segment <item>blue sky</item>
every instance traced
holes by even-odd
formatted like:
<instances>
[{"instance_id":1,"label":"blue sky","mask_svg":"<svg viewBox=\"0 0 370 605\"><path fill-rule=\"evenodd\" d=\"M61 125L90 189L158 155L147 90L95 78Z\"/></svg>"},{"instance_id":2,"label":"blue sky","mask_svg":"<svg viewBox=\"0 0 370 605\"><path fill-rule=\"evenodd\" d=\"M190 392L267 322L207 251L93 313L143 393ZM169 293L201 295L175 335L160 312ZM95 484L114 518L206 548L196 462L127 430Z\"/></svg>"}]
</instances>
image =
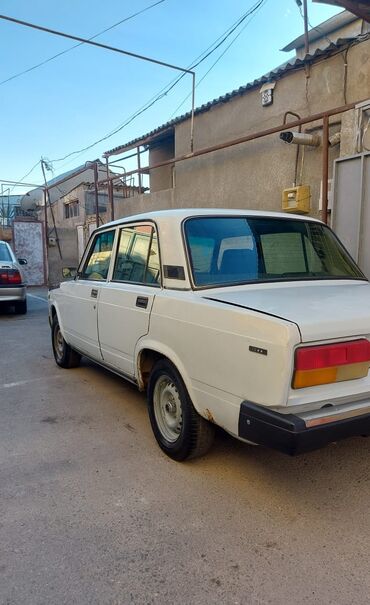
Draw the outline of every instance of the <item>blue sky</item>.
<instances>
[{"instance_id":1,"label":"blue sky","mask_svg":"<svg viewBox=\"0 0 370 605\"><path fill-rule=\"evenodd\" d=\"M0 179L20 180L42 156L54 160L86 146L115 129L176 76L174 71L89 46L82 46L33 71L0 86L0 104L2 153ZM97 41L186 67L257 1L255 0L165 0L161 4L99 37ZM285 61L290 55L278 50L303 32L303 22L294 0L267 0L232 46L196 90L196 106L247 83ZM152 4L156 0L105 0L31 0L0 0L0 13L84 37L89 37L118 21ZM0 82L71 46L73 42L0 20ZM164 98L119 133L82 154L53 164L56 175L97 157L107 150L124 143L189 110L190 98L180 109L176 109L190 91L190 77L184 77L181 83ZM309 19L314 26L338 12L336 8L309 2ZM231 40L231 35L229 41L197 68L197 81L201 78ZM41 183L41 172L37 167L26 180L32 183ZM22 192L17 188L13 193Z\"/></svg>"}]
</instances>

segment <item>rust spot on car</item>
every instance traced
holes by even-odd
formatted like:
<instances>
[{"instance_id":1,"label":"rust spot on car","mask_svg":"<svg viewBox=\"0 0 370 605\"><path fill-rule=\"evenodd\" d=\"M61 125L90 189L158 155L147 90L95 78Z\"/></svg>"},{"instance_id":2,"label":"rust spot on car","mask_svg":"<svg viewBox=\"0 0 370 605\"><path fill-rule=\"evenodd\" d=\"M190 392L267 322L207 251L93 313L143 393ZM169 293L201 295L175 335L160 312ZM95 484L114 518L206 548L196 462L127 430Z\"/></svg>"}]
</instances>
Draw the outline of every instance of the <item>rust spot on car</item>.
<instances>
[{"instance_id":1,"label":"rust spot on car","mask_svg":"<svg viewBox=\"0 0 370 605\"><path fill-rule=\"evenodd\" d=\"M207 408L205 411L205 413L206 417L209 422L214 423L215 421L213 416L210 410Z\"/></svg>"}]
</instances>

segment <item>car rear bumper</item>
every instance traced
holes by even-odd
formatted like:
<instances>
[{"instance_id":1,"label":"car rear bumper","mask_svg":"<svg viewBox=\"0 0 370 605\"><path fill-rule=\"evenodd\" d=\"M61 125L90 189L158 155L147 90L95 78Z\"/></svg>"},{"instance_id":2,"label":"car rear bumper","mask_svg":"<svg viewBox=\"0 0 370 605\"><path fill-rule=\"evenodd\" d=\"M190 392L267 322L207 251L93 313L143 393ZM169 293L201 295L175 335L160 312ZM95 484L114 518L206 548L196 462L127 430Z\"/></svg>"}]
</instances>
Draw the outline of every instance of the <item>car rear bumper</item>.
<instances>
[{"instance_id":1,"label":"car rear bumper","mask_svg":"<svg viewBox=\"0 0 370 605\"><path fill-rule=\"evenodd\" d=\"M239 437L243 439L281 451L290 455L295 455L321 448L329 443L349 437L364 435L370 435L370 413L366 413L336 420L334 416L322 424L316 423L313 427L302 418L293 414L284 414L244 401L241 405L239 420Z\"/></svg>"},{"instance_id":2,"label":"car rear bumper","mask_svg":"<svg viewBox=\"0 0 370 605\"><path fill-rule=\"evenodd\" d=\"M0 303L3 302L24 301L26 298L26 288L25 284L20 286L0 286Z\"/></svg>"}]
</instances>

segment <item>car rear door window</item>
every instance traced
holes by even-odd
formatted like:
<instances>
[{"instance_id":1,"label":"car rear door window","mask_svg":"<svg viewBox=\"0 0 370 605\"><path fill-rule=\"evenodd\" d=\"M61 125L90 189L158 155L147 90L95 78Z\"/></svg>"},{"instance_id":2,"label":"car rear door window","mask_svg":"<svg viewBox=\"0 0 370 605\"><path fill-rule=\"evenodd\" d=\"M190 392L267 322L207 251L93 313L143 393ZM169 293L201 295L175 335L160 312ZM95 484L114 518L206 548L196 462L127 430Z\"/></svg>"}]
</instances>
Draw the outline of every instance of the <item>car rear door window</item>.
<instances>
[{"instance_id":1,"label":"car rear door window","mask_svg":"<svg viewBox=\"0 0 370 605\"><path fill-rule=\"evenodd\" d=\"M135 225L122 228L120 232L117 255L112 280L122 282L130 282L138 284L159 285L160 281L160 268L157 233L152 225Z\"/></svg>"}]
</instances>

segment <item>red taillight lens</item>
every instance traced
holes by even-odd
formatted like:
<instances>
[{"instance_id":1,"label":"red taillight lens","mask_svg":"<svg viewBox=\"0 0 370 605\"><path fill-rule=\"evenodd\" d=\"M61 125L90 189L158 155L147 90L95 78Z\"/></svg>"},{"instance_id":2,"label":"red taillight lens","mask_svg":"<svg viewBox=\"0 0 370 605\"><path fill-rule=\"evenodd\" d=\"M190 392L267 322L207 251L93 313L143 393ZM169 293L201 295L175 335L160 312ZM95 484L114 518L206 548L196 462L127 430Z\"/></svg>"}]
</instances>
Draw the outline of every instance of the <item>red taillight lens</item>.
<instances>
[{"instance_id":1,"label":"red taillight lens","mask_svg":"<svg viewBox=\"0 0 370 605\"><path fill-rule=\"evenodd\" d=\"M0 270L0 284L8 284L8 271L6 270Z\"/></svg>"},{"instance_id":2,"label":"red taillight lens","mask_svg":"<svg viewBox=\"0 0 370 605\"><path fill-rule=\"evenodd\" d=\"M370 342L365 339L330 345L326 345L310 347L305 347L297 350L296 355L295 370L311 370L336 366L370 361Z\"/></svg>"},{"instance_id":3,"label":"red taillight lens","mask_svg":"<svg viewBox=\"0 0 370 605\"><path fill-rule=\"evenodd\" d=\"M0 270L0 284L11 285L17 285L22 283L22 280L21 275L19 271L15 269L5 269Z\"/></svg>"},{"instance_id":4,"label":"red taillight lens","mask_svg":"<svg viewBox=\"0 0 370 605\"><path fill-rule=\"evenodd\" d=\"M9 285L21 284L22 282L21 275L19 271L17 270L9 270L8 273L8 281Z\"/></svg>"},{"instance_id":5,"label":"red taillight lens","mask_svg":"<svg viewBox=\"0 0 370 605\"><path fill-rule=\"evenodd\" d=\"M295 365L295 369L293 379L293 388L300 388L365 377L368 374L370 362L370 342L366 339L360 339L358 340L329 345L324 345L309 347L303 347L296 350Z\"/></svg>"}]
</instances>

